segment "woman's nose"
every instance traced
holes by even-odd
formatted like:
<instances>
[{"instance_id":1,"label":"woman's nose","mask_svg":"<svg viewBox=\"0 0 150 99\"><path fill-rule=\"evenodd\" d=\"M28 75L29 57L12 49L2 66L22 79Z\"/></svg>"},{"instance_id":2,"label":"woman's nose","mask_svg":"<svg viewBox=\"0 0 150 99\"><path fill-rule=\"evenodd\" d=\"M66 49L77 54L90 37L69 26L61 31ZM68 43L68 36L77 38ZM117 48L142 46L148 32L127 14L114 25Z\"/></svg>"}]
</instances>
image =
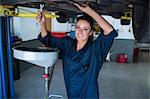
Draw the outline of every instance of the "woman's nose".
<instances>
[{"instance_id":1,"label":"woman's nose","mask_svg":"<svg viewBox=\"0 0 150 99\"><path fill-rule=\"evenodd\" d=\"M79 32L83 32L83 30L79 28L79 29L76 30Z\"/></svg>"},{"instance_id":2,"label":"woman's nose","mask_svg":"<svg viewBox=\"0 0 150 99\"><path fill-rule=\"evenodd\" d=\"M82 29L79 29L79 32L82 32Z\"/></svg>"}]
</instances>

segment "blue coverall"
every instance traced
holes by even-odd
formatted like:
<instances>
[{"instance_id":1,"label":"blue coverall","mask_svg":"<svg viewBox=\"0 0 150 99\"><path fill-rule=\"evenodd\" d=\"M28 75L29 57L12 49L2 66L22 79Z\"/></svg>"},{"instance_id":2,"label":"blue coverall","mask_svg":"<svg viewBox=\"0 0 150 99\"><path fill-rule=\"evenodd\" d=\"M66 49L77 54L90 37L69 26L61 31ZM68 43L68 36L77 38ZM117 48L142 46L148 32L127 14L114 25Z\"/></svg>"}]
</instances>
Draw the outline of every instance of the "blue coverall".
<instances>
[{"instance_id":1,"label":"blue coverall","mask_svg":"<svg viewBox=\"0 0 150 99\"><path fill-rule=\"evenodd\" d=\"M65 37L67 38L56 38L51 36L49 32L43 39L39 33L38 39L47 46L54 46L62 50L63 54L62 56L63 70L65 83L67 91L68 98L71 99L99 99L99 95L97 77L98 79L99 72L102 66L104 60L107 55L107 54L110 49L114 39L118 34L114 28L113 30L110 34L106 35L105 35L102 33L99 35L95 41L89 39L85 46L80 50L78 51L76 51L77 41L78 40Z\"/></svg>"}]
</instances>

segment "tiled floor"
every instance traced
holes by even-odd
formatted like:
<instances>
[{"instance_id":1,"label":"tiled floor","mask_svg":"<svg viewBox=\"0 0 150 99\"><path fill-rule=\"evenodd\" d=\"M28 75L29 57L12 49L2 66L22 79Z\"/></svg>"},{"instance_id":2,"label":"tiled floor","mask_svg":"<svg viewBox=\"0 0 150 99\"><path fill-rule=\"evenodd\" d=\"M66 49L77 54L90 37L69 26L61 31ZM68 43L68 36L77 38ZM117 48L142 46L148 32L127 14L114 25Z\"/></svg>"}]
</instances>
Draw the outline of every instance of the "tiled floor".
<instances>
[{"instance_id":1,"label":"tiled floor","mask_svg":"<svg viewBox=\"0 0 150 99\"><path fill-rule=\"evenodd\" d=\"M146 61L143 60L137 63L131 63L121 64L114 62L110 62L104 63L104 64L100 72L99 78L98 78L100 94L100 98L103 99L150 99L150 62L148 58ZM44 74L44 68L36 66L35 66L31 68L22 73L21 74L21 79L17 80L14 82L15 86L15 90L16 96L17 99L44 99L44 79L42 78L42 74ZM61 60L58 60L55 66L53 75L49 91L49 94L54 94L61 95L66 99L67 99L66 91L64 83L62 68ZM59 98L52 98L55 99L61 99Z\"/></svg>"}]
</instances>

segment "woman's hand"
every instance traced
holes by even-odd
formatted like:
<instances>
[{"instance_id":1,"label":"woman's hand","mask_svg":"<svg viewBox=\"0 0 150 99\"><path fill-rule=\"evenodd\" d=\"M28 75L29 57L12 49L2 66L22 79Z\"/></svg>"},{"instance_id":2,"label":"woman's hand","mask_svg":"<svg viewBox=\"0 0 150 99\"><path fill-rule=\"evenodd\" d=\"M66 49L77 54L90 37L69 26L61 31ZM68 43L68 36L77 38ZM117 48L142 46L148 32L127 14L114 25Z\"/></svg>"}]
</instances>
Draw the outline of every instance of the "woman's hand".
<instances>
[{"instance_id":1,"label":"woman's hand","mask_svg":"<svg viewBox=\"0 0 150 99\"><path fill-rule=\"evenodd\" d=\"M46 13L44 12L39 11L37 14L36 18L37 22L41 25L45 25L46 23L46 19L44 14Z\"/></svg>"},{"instance_id":2,"label":"woman's hand","mask_svg":"<svg viewBox=\"0 0 150 99\"><path fill-rule=\"evenodd\" d=\"M76 6L82 11L88 14L90 14L91 9L92 10L89 6L90 5L84 4L80 5L76 3L73 4Z\"/></svg>"},{"instance_id":3,"label":"woman's hand","mask_svg":"<svg viewBox=\"0 0 150 99\"><path fill-rule=\"evenodd\" d=\"M36 19L39 24L40 24L41 36L43 37L47 35L46 23L46 19L45 15L46 11L41 12L40 10L37 14Z\"/></svg>"}]
</instances>

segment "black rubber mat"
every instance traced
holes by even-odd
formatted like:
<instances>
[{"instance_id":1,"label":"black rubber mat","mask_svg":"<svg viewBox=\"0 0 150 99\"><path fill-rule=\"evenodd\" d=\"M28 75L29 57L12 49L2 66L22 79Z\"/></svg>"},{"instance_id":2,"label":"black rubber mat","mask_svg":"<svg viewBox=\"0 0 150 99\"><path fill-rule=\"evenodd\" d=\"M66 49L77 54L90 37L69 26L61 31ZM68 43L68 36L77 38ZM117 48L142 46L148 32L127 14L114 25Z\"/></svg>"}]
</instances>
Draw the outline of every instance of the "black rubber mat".
<instances>
[{"instance_id":1,"label":"black rubber mat","mask_svg":"<svg viewBox=\"0 0 150 99\"><path fill-rule=\"evenodd\" d=\"M14 49L25 51L38 52L56 52L58 50L55 48L41 47L32 48L26 47L15 47Z\"/></svg>"}]
</instances>

